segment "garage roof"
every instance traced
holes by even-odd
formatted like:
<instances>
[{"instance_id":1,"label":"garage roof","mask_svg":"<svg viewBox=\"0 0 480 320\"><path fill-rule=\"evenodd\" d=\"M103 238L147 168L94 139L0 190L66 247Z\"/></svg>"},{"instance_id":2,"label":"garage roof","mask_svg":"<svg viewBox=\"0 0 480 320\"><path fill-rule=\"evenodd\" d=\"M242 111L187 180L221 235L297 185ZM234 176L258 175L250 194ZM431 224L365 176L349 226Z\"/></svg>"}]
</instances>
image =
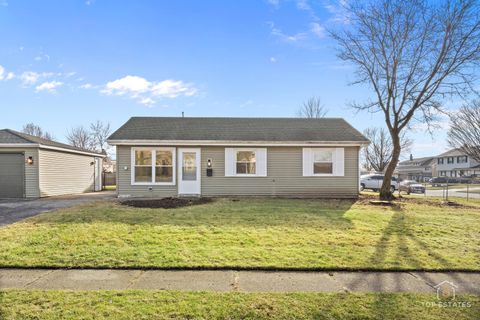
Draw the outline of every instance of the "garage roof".
<instances>
[{"instance_id":1,"label":"garage roof","mask_svg":"<svg viewBox=\"0 0 480 320\"><path fill-rule=\"evenodd\" d=\"M98 156L105 156L104 154L76 147L66 144L53 141L23 133L10 129L0 129L0 146L13 147L11 146L20 145L28 147L30 145L33 147L41 147L55 149L59 149L63 151L70 151L68 152L87 154Z\"/></svg>"},{"instance_id":2,"label":"garage roof","mask_svg":"<svg viewBox=\"0 0 480 320\"><path fill-rule=\"evenodd\" d=\"M280 143L286 142L295 143L308 143L312 142L364 144L370 142L365 137L342 118L321 118L317 119L295 118L196 118L171 117L132 117L126 123L110 136L108 141L113 144L150 142L160 142L164 141L175 142L189 141L201 143L206 141L215 142L239 142Z\"/></svg>"}]
</instances>

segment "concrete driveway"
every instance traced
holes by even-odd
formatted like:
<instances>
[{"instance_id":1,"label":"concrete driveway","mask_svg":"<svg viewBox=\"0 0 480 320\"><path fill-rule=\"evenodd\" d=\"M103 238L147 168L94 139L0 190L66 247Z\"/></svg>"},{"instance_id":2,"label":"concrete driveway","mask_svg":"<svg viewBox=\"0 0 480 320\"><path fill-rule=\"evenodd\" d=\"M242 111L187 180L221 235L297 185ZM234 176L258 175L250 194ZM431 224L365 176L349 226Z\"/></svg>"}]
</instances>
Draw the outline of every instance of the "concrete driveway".
<instances>
[{"instance_id":1,"label":"concrete driveway","mask_svg":"<svg viewBox=\"0 0 480 320\"><path fill-rule=\"evenodd\" d=\"M0 226L7 225L38 214L58 209L70 207L82 203L100 200L115 199L115 191L103 191L101 192L89 193L74 195L51 197L31 200L21 199L0 199Z\"/></svg>"}]
</instances>

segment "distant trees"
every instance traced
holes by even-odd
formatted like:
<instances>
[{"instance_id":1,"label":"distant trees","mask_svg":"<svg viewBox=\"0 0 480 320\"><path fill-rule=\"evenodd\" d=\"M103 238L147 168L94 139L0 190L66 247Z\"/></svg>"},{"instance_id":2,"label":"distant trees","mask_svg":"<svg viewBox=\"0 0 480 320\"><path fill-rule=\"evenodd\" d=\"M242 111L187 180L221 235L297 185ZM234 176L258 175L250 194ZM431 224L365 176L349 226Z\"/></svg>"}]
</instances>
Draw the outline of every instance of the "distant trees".
<instances>
[{"instance_id":1,"label":"distant trees","mask_svg":"<svg viewBox=\"0 0 480 320\"><path fill-rule=\"evenodd\" d=\"M109 147L106 141L111 132L110 125L109 123L105 123L100 121L96 121L87 128L83 126L74 127L67 132L66 138L68 143L76 147L88 150L99 152L103 152L108 153L108 149Z\"/></svg>"},{"instance_id":2,"label":"distant trees","mask_svg":"<svg viewBox=\"0 0 480 320\"><path fill-rule=\"evenodd\" d=\"M321 102L321 99L318 97L311 97L302 104L297 112L297 116L299 117L308 118L321 118L325 117L328 112L328 111L325 107Z\"/></svg>"},{"instance_id":3,"label":"distant trees","mask_svg":"<svg viewBox=\"0 0 480 320\"><path fill-rule=\"evenodd\" d=\"M448 134L448 139L449 145L460 150L480 163L480 100L475 100L470 103L466 104L456 113L450 117L450 128Z\"/></svg>"},{"instance_id":4,"label":"distant trees","mask_svg":"<svg viewBox=\"0 0 480 320\"><path fill-rule=\"evenodd\" d=\"M28 123L23 126L22 131L24 133L35 136L45 139L50 140L55 140L54 135L42 129L40 126L33 123Z\"/></svg>"},{"instance_id":5,"label":"distant trees","mask_svg":"<svg viewBox=\"0 0 480 320\"><path fill-rule=\"evenodd\" d=\"M377 172L384 172L391 161L393 156L393 144L389 132L382 128L367 128L362 134L370 140L370 144L362 150L363 166L368 170L373 170ZM413 142L402 134L401 141L401 147L403 152L409 152Z\"/></svg>"}]
</instances>

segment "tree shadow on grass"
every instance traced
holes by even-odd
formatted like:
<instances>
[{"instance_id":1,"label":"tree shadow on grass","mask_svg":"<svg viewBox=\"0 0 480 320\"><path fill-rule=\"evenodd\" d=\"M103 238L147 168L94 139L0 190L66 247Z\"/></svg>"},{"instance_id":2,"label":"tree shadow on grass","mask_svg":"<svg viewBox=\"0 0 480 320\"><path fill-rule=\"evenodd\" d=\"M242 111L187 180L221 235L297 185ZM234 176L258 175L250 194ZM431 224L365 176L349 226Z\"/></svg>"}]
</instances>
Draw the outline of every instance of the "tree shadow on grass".
<instances>
[{"instance_id":1,"label":"tree shadow on grass","mask_svg":"<svg viewBox=\"0 0 480 320\"><path fill-rule=\"evenodd\" d=\"M35 223L67 224L72 223L118 223L134 225L148 224L156 226L161 225L169 225L190 227L194 226L241 227L309 227L325 229L348 229L353 228L352 221L345 216L356 200L282 199L248 199L217 199L210 203L194 206L171 209L151 209L127 207L118 203L108 202L88 204L73 208L61 210L37 216L29 220Z\"/></svg>"},{"instance_id":2,"label":"tree shadow on grass","mask_svg":"<svg viewBox=\"0 0 480 320\"><path fill-rule=\"evenodd\" d=\"M403 211L401 207L393 207L394 213L387 226L383 231L382 235L375 246L375 251L369 259L367 264L373 268L382 268L387 258L387 254L388 250L395 250L394 254L396 262L392 269L407 268L413 270L422 270L426 267L424 262L417 258L419 253L423 251L437 263L441 265L438 269L452 270L455 266L444 257L432 250L430 246L416 236L414 232L410 227L408 221L409 217ZM392 290L392 284L395 291L409 291L405 282L405 277L415 277L411 274L405 275L405 273L393 273L388 276L389 281L380 273L373 278L375 291L382 292ZM384 295L378 295L373 306L376 310L379 319L388 318L388 309L384 306L390 302L386 301ZM432 286L432 294L436 292L433 287L439 281L434 279L427 274L422 274L420 277L427 285ZM469 284L455 274L449 274L450 278L454 280L463 287L471 287L471 284ZM365 279L358 279L349 283L349 288L355 289L359 287ZM396 240L396 246L392 246L391 242ZM416 248L411 248L413 243ZM406 314L409 310L404 310Z\"/></svg>"}]
</instances>

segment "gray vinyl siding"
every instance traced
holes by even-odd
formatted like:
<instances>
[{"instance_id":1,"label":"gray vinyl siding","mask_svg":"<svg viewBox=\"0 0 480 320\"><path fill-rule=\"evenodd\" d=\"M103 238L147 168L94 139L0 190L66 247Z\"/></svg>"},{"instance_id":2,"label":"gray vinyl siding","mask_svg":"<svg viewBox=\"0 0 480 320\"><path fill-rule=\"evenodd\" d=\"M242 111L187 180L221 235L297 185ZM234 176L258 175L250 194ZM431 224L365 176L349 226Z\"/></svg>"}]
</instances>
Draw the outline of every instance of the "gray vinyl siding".
<instances>
[{"instance_id":1,"label":"gray vinyl siding","mask_svg":"<svg viewBox=\"0 0 480 320\"><path fill-rule=\"evenodd\" d=\"M117 192L119 196L144 197L166 197L177 196L177 185L131 185L131 170L133 169L131 166L131 146L116 146L117 154ZM127 170L123 169L127 166ZM150 192L149 188L153 189Z\"/></svg>"},{"instance_id":2,"label":"gray vinyl siding","mask_svg":"<svg viewBox=\"0 0 480 320\"><path fill-rule=\"evenodd\" d=\"M94 161L94 156L82 155L59 151L55 151L43 149L39 149L39 167L40 177L39 181L40 191L40 196L50 196L81 193L94 191L94 166L90 163Z\"/></svg>"},{"instance_id":3,"label":"gray vinyl siding","mask_svg":"<svg viewBox=\"0 0 480 320\"><path fill-rule=\"evenodd\" d=\"M267 147L267 177L225 177L225 147L201 147L201 196L275 196L308 197L332 197L337 198L342 197L349 198L358 196L359 177L358 156L359 147L345 147L345 174L341 177L303 177L302 147ZM117 146L117 189L119 196L148 197L160 197L177 196L177 185L169 186L159 186L131 185L131 146ZM207 177L205 166L208 159L212 159L213 177ZM153 191L148 191L150 186Z\"/></svg>"},{"instance_id":4,"label":"gray vinyl siding","mask_svg":"<svg viewBox=\"0 0 480 320\"><path fill-rule=\"evenodd\" d=\"M38 148L1 148L0 152L7 153L24 153L24 163L25 167L24 176L25 181L24 182L25 198L37 198L40 196L39 189L39 175L38 152ZM26 163L26 159L31 156L34 160L34 165L29 165Z\"/></svg>"},{"instance_id":5,"label":"gray vinyl siding","mask_svg":"<svg viewBox=\"0 0 480 320\"><path fill-rule=\"evenodd\" d=\"M358 197L358 147L345 147L345 175L341 177L303 177L302 147L267 147L267 177L225 177L225 152L223 147L204 147L202 151L202 165L206 163L208 158L212 159L213 177L207 177L205 170L202 170L202 196L287 196L310 197Z\"/></svg>"}]
</instances>

